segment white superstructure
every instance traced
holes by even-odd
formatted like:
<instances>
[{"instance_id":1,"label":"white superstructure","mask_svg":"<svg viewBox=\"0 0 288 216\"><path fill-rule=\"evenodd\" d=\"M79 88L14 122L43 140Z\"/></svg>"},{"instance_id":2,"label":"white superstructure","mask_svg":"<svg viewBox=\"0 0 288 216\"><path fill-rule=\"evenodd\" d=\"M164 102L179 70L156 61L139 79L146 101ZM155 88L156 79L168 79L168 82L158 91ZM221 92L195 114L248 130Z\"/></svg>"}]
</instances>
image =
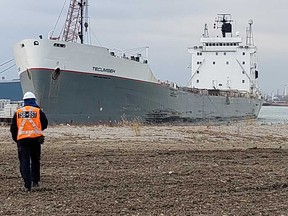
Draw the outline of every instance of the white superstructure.
<instances>
[{"instance_id":1,"label":"white superstructure","mask_svg":"<svg viewBox=\"0 0 288 216\"><path fill-rule=\"evenodd\" d=\"M191 88L209 89L230 90L235 90L253 93L256 91L256 81L258 77L258 73L256 69L256 59L255 57L257 49L253 43L252 30L251 26L253 21L249 21L249 27L247 30L247 39L245 44L237 31L235 34L232 30L232 22L230 14L219 14L216 22L221 24L222 35L209 36L207 26L205 25L204 33L200 39L201 45L190 48L188 52L192 54L192 64L191 68L192 72L191 79ZM219 27L215 24L215 28Z\"/></svg>"}]
</instances>

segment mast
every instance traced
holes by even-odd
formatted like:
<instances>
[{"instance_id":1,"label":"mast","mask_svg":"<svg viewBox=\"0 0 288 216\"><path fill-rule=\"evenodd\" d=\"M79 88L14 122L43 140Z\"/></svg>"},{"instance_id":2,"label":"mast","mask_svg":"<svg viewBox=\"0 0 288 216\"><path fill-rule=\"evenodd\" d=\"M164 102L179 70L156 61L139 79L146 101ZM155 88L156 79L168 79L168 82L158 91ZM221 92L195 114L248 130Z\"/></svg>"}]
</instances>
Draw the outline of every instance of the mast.
<instances>
[{"instance_id":1,"label":"mast","mask_svg":"<svg viewBox=\"0 0 288 216\"><path fill-rule=\"evenodd\" d=\"M81 0L78 4L80 8L80 29L79 36L81 44L83 44L83 0Z\"/></svg>"},{"instance_id":2,"label":"mast","mask_svg":"<svg viewBox=\"0 0 288 216\"><path fill-rule=\"evenodd\" d=\"M62 36L62 40L70 42L77 42L78 36L79 38L81 43L84 43L84 23L83 21L84 7L87 1L83 0L78 1L76 0L71 0L70 3L65 23L64 30ZM85 28L89 27L88 26L85 22Z\"/></svg>"},{"instance_id":3,"label":"mast","mask_svg":"<svg viewBox=\"0 0 288 216\"><path fill-rule=\"evenodd\" d=\"M210 37L209 36L208 30L208 26L209 25L205 24L203 37L206 38Z\"/></svg>"},{"instance_id":4,"label":"mast","mask_svg":"<svg viewBox=\"0 0 288 216\"><path fill-rule=\"evenodd\" d=\"M252 29L253 20L250 19L248 22L249 26L247 29L246 38L246 45L249 46L254 46L253 32Z\"/></svg>"}]
</instances>

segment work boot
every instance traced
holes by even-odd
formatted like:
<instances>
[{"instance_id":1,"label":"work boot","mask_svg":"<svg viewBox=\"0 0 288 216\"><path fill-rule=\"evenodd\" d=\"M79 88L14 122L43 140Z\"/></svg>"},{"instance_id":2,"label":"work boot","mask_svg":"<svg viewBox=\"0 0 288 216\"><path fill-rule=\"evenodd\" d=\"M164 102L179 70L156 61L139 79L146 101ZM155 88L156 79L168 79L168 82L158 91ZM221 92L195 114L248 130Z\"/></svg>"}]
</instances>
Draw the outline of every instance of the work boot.
<instances>
[{"instance_id":1,"label":"work boot","mask_svg":"<svg viewBox=\"0 0 288 216\"><path fill-rule=\"evenodd\" d=\"M21 190L26 193L30 193L31 192L31 188L29 188L25 187Z\"/></svg>"},{"instance_id":2,"label":"work boot","mask_svg":"<svg viewBox=\"0 0 288 216\"><path fill-rule=\"evenodd\" d=\"M39 187L39 183L37 182L32 182L32 187L37 188Z\"/></svg>"}]
</instances>

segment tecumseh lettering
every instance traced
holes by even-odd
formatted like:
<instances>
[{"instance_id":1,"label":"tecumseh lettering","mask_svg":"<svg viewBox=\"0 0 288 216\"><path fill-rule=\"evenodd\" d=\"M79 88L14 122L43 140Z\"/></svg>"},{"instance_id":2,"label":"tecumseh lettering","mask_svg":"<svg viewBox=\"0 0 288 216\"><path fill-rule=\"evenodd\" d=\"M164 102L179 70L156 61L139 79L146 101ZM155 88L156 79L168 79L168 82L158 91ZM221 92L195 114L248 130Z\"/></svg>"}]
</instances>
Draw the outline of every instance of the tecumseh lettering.
<instances>
[{"instance_id":1,"label":"tecumseh lettering","mask_svg":"<svg viewBox=\"0 0 288 216\"><path fill-rule=\"evenodd\" d=\"M101 72L114 73L117 71L115 69L111 69L98 67L93 67L92 69L95 71Z\"/></svg>"}]
</instances>

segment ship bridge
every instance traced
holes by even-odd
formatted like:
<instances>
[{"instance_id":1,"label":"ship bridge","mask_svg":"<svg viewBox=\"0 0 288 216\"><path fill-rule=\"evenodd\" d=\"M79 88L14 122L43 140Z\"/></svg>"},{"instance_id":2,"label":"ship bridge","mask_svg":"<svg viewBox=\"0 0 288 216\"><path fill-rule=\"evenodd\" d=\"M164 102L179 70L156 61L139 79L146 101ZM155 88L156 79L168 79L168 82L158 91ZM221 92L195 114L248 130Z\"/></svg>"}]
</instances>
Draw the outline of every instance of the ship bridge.
<instances>
[{"instance_id":1,"label":"ship bridge","mask_svg":"<svg viewBox=\"0 0 288 216\"><path fill-rule=\"evenodd\" d=\"M256 58L255 56L257 49L255 45L251 41L252 34L251 21L249 21L250 28L247 31L247 39L245 44L239 34L240 33L233 34L232 30L232 26L226 24L232 24L232 19L228 19L226 15L221 14L220 18L216 19L216 22L220 22L223 26L220 26L222 32L222 36L214 37L209 36L207 25L205 24L204 33L200 40L201 45L192 47L188 50L192 55L192 62L191 67L192 73L190 82L191 88L228 90L235 90L249 92L253 92L256 86L256 80L258 77L258 72L256 69Z\"/></svg>"},{"instance_id":2,"label":"ship bridge","mask_svg":"<svg viewBox=\"0 0 288 216\"><path fill-rule=\"evenodd\" d=\"M200 41L202 43L202 47L198 47L201 48L205 51L209 52L210 51L236 51L242 42L242 38L238 37L224 38L211 37L209 38L201 38Z\"/></svg>"}]
</instances>

